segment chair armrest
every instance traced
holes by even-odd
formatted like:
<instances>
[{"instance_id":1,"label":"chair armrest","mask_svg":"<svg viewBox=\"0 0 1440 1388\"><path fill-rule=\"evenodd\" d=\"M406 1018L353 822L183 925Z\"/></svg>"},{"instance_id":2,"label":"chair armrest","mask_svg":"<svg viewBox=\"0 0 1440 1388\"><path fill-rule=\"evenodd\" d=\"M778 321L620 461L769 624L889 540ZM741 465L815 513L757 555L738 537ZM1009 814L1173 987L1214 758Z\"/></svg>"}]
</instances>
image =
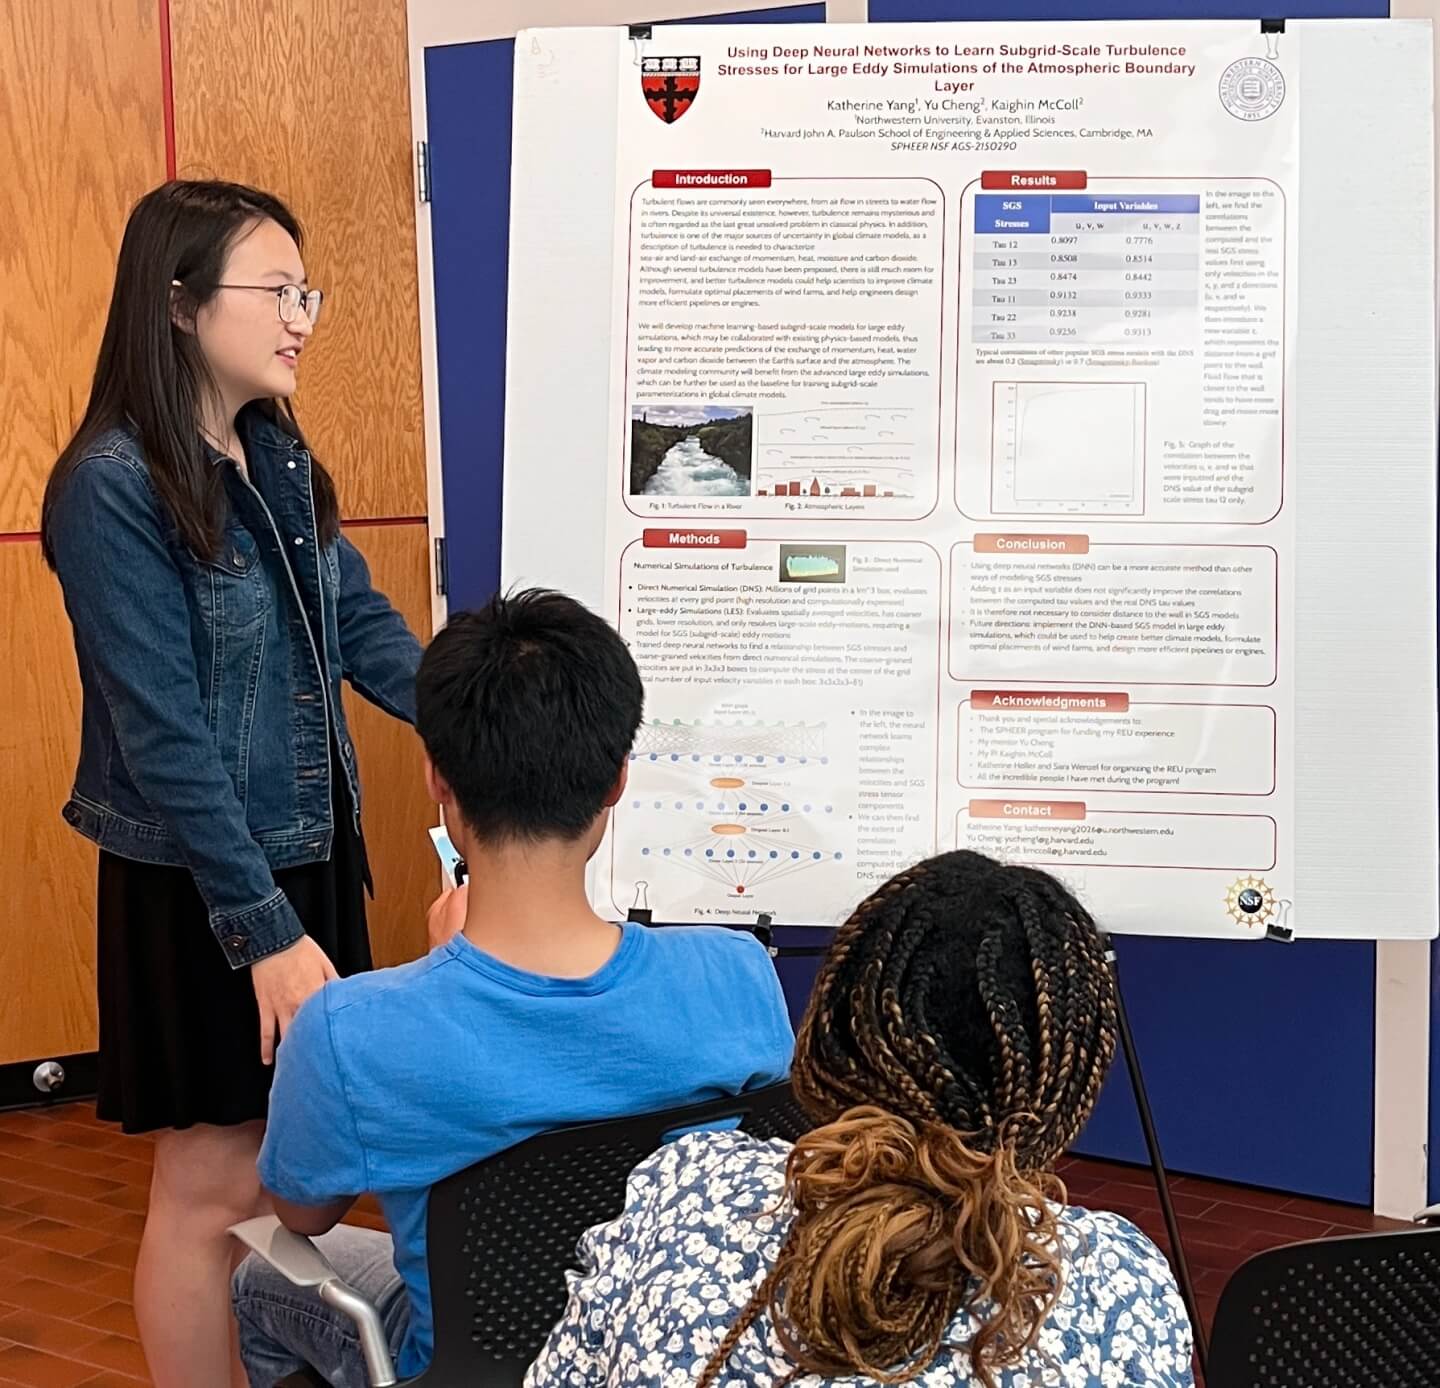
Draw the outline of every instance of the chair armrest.
<instances>
[{"instance_id":1,"label":"chair armrest","mask_svg":"<svg viewBox=\"0 0 1440 1388\"><path fill-rule=\"evenodd\" d=\"M1421 1225L1432 1226L1440 1224L1440 1203L1419 1211L1413 1218L1413 1222Z\"/></svg>"},{"instance_id":2,"label":"chair armrest","mask_svg":"<svg viewBox=\"0 0 1440 1388\"><path fill-rule=\"evenodd\" d=\"M274 1215L254 1219L232 1227L229 1232L294 1285L306 1288L320 1288L328 1282L340 1280L338 1273L310 1239L286 1229Z\"/></svg>"},{"instance_id":3,"label":"chair armrest","mask_svg":"<svg viewBox=\"0 0 1440 1388\"><path fill-rule=\"evenodd\" d=\"M295 1286L316 1290L322 1301L344 1313L355 1323L372 1388L393 1388L397 1381L383 1325L375 1307L347 1285L310 1239L286 1229L275 1216L257 1218L232 1227L229 1232Z\"/></svg>"}]
</instances>

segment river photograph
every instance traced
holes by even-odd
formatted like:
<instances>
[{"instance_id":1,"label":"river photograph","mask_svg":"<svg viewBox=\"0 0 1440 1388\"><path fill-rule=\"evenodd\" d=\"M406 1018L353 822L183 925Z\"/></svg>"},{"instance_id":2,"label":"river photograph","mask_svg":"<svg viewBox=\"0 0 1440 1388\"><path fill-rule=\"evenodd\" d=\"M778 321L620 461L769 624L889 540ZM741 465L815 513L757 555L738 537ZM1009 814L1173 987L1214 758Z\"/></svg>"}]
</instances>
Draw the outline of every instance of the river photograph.
<instances>
[{"instance_id":1,"label":"river photograph","mask_svg":"<svg viewBox=\"0 0 1440 1388\"><path fill-rule=\"evenodd\" d=\"M733 497L749 496L752 488L753 430L752 410L744 406L669 405L632 406L629 491L634 496Z\"/></svg>"}]
</instances>

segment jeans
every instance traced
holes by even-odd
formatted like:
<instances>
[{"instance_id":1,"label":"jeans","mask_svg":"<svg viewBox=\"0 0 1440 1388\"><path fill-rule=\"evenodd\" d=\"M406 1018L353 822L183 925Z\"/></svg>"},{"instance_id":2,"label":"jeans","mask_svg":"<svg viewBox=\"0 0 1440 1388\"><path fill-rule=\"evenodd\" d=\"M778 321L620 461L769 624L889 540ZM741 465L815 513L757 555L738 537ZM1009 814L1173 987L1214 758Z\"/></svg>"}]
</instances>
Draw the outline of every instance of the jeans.
<instances>
[{"instance_id":1,"label":"jeans","mask_svg":"<svg viewBox=\"0 0 1440 1388\"><path fill-rule=\"evenodd\" d=\"M319 1372L333 1388L368 1388L369 1379L355 1326L349 1317L321 1301L316 1290L297 1288L258 1256L250 1255L237 1271L233 1285L233 1304L239 1327L240 1351L252 1388L273 1388L279 1380L308 1366ZM393 1358L397 1355L409 1325L410 1305L404 1284L394 1265L392 1239L384 1233L341 1225L314 1241L344 1282L377 1308Z\"/></svg>"}]
</instances>

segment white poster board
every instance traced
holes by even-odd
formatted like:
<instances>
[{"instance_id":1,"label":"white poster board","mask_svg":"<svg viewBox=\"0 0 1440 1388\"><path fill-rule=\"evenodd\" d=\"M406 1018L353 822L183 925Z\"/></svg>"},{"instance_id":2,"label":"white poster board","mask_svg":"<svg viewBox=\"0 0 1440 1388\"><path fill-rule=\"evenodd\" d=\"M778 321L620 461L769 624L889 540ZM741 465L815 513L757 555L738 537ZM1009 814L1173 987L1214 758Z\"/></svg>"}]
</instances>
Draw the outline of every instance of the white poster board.
<instances>
[{"instance_id":1,"label":"white poster board","mask_svg":"<svg viewBox=\"0 0 1440 1388\"><path fill-rule=\"evenodd\" d=\"M665 920L831 924L905 862L957 846L1044 866L1074 885L1111 929L1204 936L1429 936L1435 933L1434 395L1431 56L1428 25L1301 23L1267 39L1255 24L1120 23L675 29L534 31L517 45L503 576L573 591L618 624L647 679L647 722L594 879L596 902L613 913L647 903Z\"/></svg>"}]
</instances>

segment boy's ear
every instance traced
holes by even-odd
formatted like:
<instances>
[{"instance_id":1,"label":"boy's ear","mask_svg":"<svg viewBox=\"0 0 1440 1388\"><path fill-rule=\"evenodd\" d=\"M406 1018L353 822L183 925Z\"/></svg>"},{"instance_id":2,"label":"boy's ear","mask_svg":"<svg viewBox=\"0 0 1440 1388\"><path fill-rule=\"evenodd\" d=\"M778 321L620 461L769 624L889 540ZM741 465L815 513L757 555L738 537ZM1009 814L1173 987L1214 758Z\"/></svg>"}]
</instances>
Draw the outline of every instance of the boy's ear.
<instances>
[{"instance_id":1,"label":"boy's ear","mask_svg":"<svg viewBox=\"0 0 1440 1388\"><path fill-rule=\"evenodd\" d=\"M452 804L454 800L453 792L427 753L424 758L425 775L427 790L432 800L443 807Z\"/></svg>"},{"instance_id":2,"label":"boy's ear","mask_svg":"<svg viewBox=\"0 0 1440 1388\"><path fill-rule=\"evenodd\" d=\"M624 795L628 782L628 769L629 763L628 758L622 764L612 789L604 801L604 808L608 809L613 808Z\"/></svg>"}]
</instances>

